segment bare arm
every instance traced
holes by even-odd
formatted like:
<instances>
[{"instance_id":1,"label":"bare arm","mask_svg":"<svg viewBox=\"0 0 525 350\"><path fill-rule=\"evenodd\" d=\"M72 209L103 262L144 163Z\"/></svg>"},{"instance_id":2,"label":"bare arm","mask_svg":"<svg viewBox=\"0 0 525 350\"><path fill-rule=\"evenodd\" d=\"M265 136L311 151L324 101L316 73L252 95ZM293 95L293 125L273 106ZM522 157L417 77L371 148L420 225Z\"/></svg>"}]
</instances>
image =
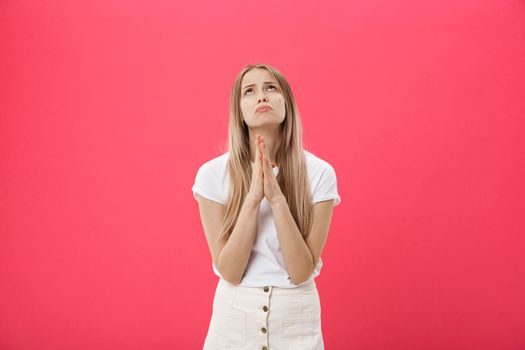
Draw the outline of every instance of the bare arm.
<instances>
[{"instance_id":1,"label":"bare arm","mask_svg":"<svg viewBox=\"0 0 525 350\"><path fill-rule=\"evenodd\" d=\"M314 204L314 223L310 233L306 240L302 236L292 215L289 207L284 197L272 204L272 209L274 217L277 234L279 240L284 261L292 283L297 285L307 280L313 272L319 259L325 244L331 220L333 209L333 200L329 200Z\"/></svg>"},{"instance_id":2,"label":"bare arm","mask_svg":"<svg viewBox=\"0 0 525 350\"><path fill-rule=\"evenodd\" d=\"M260 149L256 153L256 160L251 164L252 168L252 177L248 193L239 212L234 228L228 239L220 238L220 230L225 212L225 206L207 199L198 196L201 218L204 228L207 240L212 256L214 264L224 279L233 284L239 284L242 279L248 263L256 236L260 203L264 197L263 186L262 156ZM256 134L258 145L261 141L260 136Z\"/></svg>"},{"instance_id":3,"label":"bare arm","mask_svg":"<svg viewBox=\"0 0 525 350\"><path fill-rule=\"evenodd\" d=\"M233 284L239 284L243 276L250 257L256 234L258 222L258 215L260 206L260 202L247 195L242 206L235 226L227 242L221 242L223 247L218 257L217 268L225 280Z\"/></svg>"},{"instance_id":4,"label":"bare arm","mask_svg":"<svg viewBox=\"0 0 525 350\"><path fill-rule=\"evenodd\" d=\"M219 238L223 219L225 212L225 206L197 194L201 219L203 227L214 264L224 279L233 284L239 284L245 271L251 252L254 242L256 234L260 201L254 198L248 194L245 199L240 211L236 224L228 240Z\"/></svg>"}]
</instances>

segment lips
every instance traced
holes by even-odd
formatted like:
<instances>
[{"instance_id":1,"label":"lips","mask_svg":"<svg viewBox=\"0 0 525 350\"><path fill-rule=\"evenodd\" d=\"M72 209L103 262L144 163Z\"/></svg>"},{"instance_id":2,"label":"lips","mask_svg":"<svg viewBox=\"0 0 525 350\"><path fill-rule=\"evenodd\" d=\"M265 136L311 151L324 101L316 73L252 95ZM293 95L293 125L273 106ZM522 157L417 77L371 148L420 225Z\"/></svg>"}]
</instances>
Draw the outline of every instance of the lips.
<instances>
[{"instance_id":1,"label":"lips","mask_svg":"<svg viewBox=\"0 0 525 350\"><path fill-rule=\"evenodd\" d=\"M265 105L263 106L259 106L256 110L255 112L257 113L258 112L263 112L268 110L272 110L273 109L269 106Z\"/></svg>"}]
</instances>

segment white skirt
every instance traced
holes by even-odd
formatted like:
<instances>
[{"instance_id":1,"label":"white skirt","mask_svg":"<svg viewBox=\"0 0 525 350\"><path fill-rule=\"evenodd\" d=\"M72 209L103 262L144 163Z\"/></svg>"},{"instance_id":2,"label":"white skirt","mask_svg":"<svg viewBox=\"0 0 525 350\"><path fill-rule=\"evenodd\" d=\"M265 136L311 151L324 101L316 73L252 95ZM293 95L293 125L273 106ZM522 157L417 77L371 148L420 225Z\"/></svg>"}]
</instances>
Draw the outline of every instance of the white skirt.
<instances>
[{"instance_id":1,"label":"white skirt","mask_svg":"<svg viewBox=\"0 0 525 350\"><path fill-rule=\"evenodd\" d=\"M207 335L204 343L203 350L239 350L243 349L264 350L324 350L324 345L321 327L321 312L319 294L314 280L294 288L264 287L245 287L231 284L221 278L217 285L213 302L213 310Z\"/></svg>"}]
</instances>

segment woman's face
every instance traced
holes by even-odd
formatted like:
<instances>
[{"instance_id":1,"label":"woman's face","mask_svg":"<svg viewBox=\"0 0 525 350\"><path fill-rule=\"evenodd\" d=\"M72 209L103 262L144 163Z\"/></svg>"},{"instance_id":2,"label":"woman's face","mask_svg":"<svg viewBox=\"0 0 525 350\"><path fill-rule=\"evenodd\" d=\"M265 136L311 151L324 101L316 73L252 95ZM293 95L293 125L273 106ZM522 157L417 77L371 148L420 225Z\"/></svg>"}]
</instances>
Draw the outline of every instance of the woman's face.
<instances>
[{"instance_id":1,"label":"woman's face","mask_svg":"<svg viewBox=\"0 0 525 350\"><path fill-rule=\"evenodd\" d=\"M249 71L244 75L241 84L241 95L240 106L243 118L249 127L256 127L268 124L280 125L284 120L286 111L284 97L281 89L277 82L266 69L255 68ZM269 108L265 110L256 110L262 106L268 106Z\"/></svg>"}]
</instances>

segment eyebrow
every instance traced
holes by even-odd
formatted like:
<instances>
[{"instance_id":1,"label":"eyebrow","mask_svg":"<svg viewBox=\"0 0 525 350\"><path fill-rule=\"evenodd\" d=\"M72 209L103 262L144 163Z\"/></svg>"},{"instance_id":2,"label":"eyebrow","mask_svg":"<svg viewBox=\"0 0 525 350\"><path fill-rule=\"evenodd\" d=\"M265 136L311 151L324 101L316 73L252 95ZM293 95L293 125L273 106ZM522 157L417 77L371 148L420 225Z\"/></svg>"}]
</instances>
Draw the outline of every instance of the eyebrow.
<instances>
[{"instance_id":1,"label":"eyebrow","mask_svg":"<svg viewBox=\"0 0 525 350\"><path fill-rule=\"evenodd\" d=\"M266 84L273 84L277 85L277 83L272 81L267 81L263 83ZM241 89L243 90L247 88L256 85L254 84L250 84L245 86Z\"/></svg>"}]
</instances>

